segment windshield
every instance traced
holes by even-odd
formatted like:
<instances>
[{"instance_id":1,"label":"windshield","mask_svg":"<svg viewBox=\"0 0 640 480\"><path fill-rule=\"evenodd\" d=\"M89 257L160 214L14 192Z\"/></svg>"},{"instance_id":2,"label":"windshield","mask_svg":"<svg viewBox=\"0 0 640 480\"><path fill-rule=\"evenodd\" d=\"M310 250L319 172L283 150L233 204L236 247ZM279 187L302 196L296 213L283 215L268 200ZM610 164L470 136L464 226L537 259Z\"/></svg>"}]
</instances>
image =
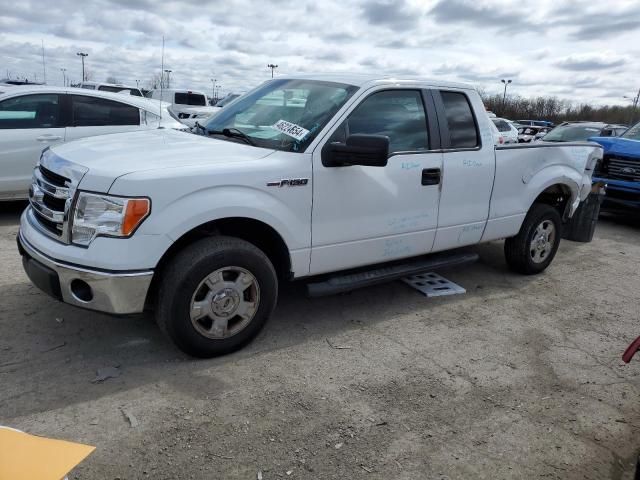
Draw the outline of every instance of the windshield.
<instances>
[{"instance_id":1,"label":"windshield","mask_svg":"<svg viewBox=\"0 0 640 480\"><path fill-rule=\"evenodd\" d=\"M511 129L509 125L506 121L501 119L493 118L492 120L494 124L497 128L499 132L507 132L511 131Z\"/></svg>"},{"instance_id":2,"label":"windshield","mask_svg":"<svg viewBox=\"0 0 640 480\"><path fill-rule=\"evenodd\" d=\"M258 146L289 151L303 151L332 117L357 90L356 86L322 81L276 79L268 82L224 108L220 113L210 118L203 127L210 132L220 132L226 129L237 129L248 136Z\"/></svg>"},{"instance_id":3,"label":"windshield","mask_svg":"<svg viewBox=\"0 0 640 480\"><path fill-rule=\"evenodd\" d=\"M621 137L623 138L635 140L640 140L640 123L638 123L628 129Z\"/></svg>"},{"instance_id":4,"label":"windshield","mask_svg":"<svg viewBox=\"0 0 640 480\"><path fill-rule=\"evenodd\" d=\"M205 96L201 94L189 92L184 93L176 92L174 100L175 104L187 105L196 106L206 106L207 104Z\"/></svg>"},{"instance_id":5,"label":"windshield","mask_svg":"<svg viewBox=\"0 0 640 480\"><path fill-rule=\"evenodd\" d=\"M588 138L599 135L602 129L600 127L580 125L567 125L565 126L559 126L550 131L544 138L544 141L566 142L573 141L586 141Z\"/></svg>"}]
</instances>

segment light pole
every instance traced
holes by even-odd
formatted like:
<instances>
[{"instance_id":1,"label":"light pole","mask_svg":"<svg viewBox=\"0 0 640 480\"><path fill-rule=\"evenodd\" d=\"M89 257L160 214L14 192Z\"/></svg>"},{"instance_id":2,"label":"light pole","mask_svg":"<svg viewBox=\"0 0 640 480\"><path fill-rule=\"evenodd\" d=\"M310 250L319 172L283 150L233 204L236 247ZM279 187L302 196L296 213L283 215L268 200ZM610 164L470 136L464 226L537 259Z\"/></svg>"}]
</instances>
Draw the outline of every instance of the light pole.
<instances>
[{"instance_id":1,"label":"light pole","mask_svg":"<svg viewBox=\"0 0 640 480\"><path fill-rule=\"evenodd\" d=\"M216 104L219 98L219 94L221 87L221 85L217 85L215 88L215 96Z\"/></svg>"},{"instance_id":2,"label":"light pole","mask_svg":"<svg viewBox=\"0 0 640 480\"><path fill-rule=\"evenodd\" d=\"M83 82L86 80L85 77L85 57L89 56L88 55L87 53L82 52L78 52L77 55L81 57L82 63L82 80Z\"/></svg>"},{"instance_id":3,"label":"light pole","mask_svg":"<svg viewBox=\"0 0 640 480\"><path fill-rule=\"evenodd\" d=\"M61 70L63 77L63 86L67 87L66 74L66 68L62 68L59 70Z\"/></svg>"},{"instance_id":4,"label":"light pole","mask_svg":"<svg viewBox=\"0 0 640 480\"><path fill-rule=\"evenodd\" d=\"M504 115L505 106L506 98L506 94L507 86L513 81L510 79L507 80L503 79L501 81L504 85L503 99L502 106L502 110L503 110L502 114Z\"/></svg>"},{"instance_id":5,"label":"light pole","mask_svg":"<svg viewBox=\"0 0 640 480\"><path fill-rule=\"evenodd\" d=\"M212 101L216 100L215 99L215 90L217 79L213 79L213 78L211 79L212 85Z\"/></svg>"},{"instance_id":6,"label":"light pole","mask_svg":"<svg viewBox=\"0 0 640 480\"><path fill-rule=\"evenodd\" d=\"M267 67L271 69L271 78L275 77L274 76L274 70L279 67L278 66L277 64L268 64Z\"/></svg>"},{"instance_id":7,"label":"light pole","mask_svg":"<svg viewBox=\"0 0 640 480\"><path fill-rule=\"evenodd\" d=\"M167 75L167 88L170 88L170 75L172 72L173 71L169 69L165 69L164 71Z\"/></svg>"},{"instance_id":8,"label":"light pole","mask_svg":"<svg viewBox=\"0 0 640 480\"><path fill-rule=\"evenodd\" d=\"M637 95L634 97L630 97L626 96L622 97L626 99L632 101L632 105L630 119L630 125L633 125L635 117L636 108L640 102L640 90L639 88Z\"/></svg>"}]
</instances>

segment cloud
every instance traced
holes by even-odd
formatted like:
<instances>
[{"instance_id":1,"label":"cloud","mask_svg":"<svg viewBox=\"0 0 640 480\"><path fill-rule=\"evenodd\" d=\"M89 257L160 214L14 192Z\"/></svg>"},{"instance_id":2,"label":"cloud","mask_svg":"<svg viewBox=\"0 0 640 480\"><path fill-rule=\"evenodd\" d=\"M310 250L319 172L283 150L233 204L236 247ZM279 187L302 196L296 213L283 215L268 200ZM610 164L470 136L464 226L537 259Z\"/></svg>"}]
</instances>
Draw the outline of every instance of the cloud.
<instances>
[{"instance_id":1,"label":"cloud","mask_svg":"<svg viewBox=\"0 0 640 480\"><path fill-rule=\"evenodd\" d=\"M437 23L454 24L463 23L486 29L498 30L508 32L540 31L541 27L532 23L528 20L529 16L523 14L522 8L523 4L519 2L513 2L510 6L505 5L492 7L475 1L461 0L439 0L429 13Z\"/></svg>"},{"instance_id":2,"label":"cloud","mask_svg":"<svg viewBox=\"0 0 640 480\"><path fill-rule=\"evenodd\" d=\"M625 59L615 55L609 55L584 54L580 55L571 55L556 61L553 65L566 70L579 71L608 70L625 65L627 63Z\"/></svg>"},{"instance_id":3,"label":"cloud","mask_svg":"<svg viewBox=\"0 0 640 480\"><path fill-rule=\"evenodd\" d=\"M570 29L570 38L581 41L589 41L609 38L638 30L640 23L640 10L633 4L629 7L611 2L604 4L598 4L583 1L579 3L563 4L552 11L549 16L551 26Z\"/></svg>"},{"instance_id":4,"label":"cloud","mask_svg":"<svg viewBox=\"0 0 640 480\"><path fill-rule=\"evenodd\" d=\"M371 25L381 25L390 28L409 28L415 26L418 21L417 15L407 5L404 0L384 1L374 0L376 1L367 1L362 7L362 11L365 18Z\"/></svg>"},{"instance_id":5,"label":"cloud","mask_svg":"<svg viewBox=\"0 0 640 480\"><path fill-rule=\"evenodd\" d=\"M162 37L165 36L165 67L172 69L172 86L211 91L211 78L216 78L224 91L245 91L271 77L267 63L279 64L276 75L300 72L363 71L383 74L457 79L496 93L501 87L500 78L514 79L510 89L520 95L538 95L563 89L572 101L596 101L605 92L617 90L631 96L627 88L640 78L640 63L631 61L640 54L633 37L635 25L640 25L640 11L632 0L596 4L591 0L572 0L571 4L554 0L541 0L534 5L517 0L427 0L250 0L158 2L153 0L94 0L77 9L77 0L22 0L15 2L0 0L0 76L43 77L41 41L45 44L47 79L52 84L62 84L61 67L74 82L80 80L81 64L76 52L80 50L90 53L85 63L95 79L103 81L111 74L124 83L147 86L152 76L160 71ZM619 41L603 44L609 37Z\"/></svg>"}]
</instances>

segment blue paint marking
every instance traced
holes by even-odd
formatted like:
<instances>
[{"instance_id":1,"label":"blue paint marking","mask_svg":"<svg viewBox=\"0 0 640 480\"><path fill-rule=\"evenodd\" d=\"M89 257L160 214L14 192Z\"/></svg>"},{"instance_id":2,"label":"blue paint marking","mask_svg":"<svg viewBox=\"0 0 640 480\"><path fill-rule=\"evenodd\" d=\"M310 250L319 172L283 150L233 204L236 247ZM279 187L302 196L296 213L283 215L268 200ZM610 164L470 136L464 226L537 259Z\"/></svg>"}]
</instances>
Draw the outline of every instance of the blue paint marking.
<instances>
[{"instance_id":1,"label":"blue paint marking","mask_svg":"<svg viewBox=\"0 0 640 480\"><path fill-rule=\"evenodd\" d=\"M416 162L402 162L402 164L401 168L407 170L409 170L422 167L421 166L421 164Z\"/></svg>"},{"instance_id":2,"label":"blue paint marking","mask_svg":"<svg viewBox=\"0 0 640 480\"><path fill-rule=\"evenodd\" d=\"M482 162L481 162L474 160L466 159L464 160L463 161L463 166L468 167L479 167L483 165Z\"/></svg>"}]
</instances>

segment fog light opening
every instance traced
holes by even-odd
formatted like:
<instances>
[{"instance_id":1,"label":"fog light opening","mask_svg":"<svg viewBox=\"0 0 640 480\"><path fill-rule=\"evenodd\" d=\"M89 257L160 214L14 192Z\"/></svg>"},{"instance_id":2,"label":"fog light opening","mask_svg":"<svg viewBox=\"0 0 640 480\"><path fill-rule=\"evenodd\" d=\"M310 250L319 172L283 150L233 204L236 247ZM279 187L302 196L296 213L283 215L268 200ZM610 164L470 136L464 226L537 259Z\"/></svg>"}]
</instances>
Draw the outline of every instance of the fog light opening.
<instances>
[{"instance_id":1,"label":"fog light opening","mask_svg":"<svg viewBox=\"0 0 640 480\"><path fill-rule=\"evenodd\" d=\"M71 292L76 299L82 302L89 302L93 300L93 292L91 288L88 283L82 280L78 279L73 279L70 285Z\"/></svg>"}]
</instances>

